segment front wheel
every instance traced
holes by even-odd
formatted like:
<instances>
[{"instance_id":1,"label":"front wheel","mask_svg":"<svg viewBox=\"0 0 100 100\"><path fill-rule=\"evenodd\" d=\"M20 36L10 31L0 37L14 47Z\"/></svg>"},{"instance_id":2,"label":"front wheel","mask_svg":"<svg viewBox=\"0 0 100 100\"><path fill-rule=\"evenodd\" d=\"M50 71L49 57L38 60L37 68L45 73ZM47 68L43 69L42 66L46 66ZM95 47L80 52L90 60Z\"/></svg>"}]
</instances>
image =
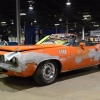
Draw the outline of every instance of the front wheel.
<instances>
[{"instance_id":1,"label":"front wheel","mask_svg":"<svg viewBox=\"0 0 100 100\"><path fill-rule=\"evenodd\" d=\"M43 85L47 85L53 83L56 78L58 74L58 69L57 64L53 61L44 61L46 62L42 62L38 67L34 75L34 79L38 84Z\"/></svg>"}]
</instances>

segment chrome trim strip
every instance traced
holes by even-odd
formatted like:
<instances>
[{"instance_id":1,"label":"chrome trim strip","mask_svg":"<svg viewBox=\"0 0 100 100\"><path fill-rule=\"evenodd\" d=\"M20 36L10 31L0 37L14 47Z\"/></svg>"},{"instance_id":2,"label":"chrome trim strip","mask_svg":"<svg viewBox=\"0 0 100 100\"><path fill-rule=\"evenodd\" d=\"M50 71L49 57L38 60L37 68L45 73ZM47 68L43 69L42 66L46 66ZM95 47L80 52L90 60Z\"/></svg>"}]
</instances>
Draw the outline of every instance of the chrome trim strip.
<instances>
[{"instance_id":1,"label":"chrome trim strip","mask_svg":"<svg viewBox=\"0 0 100 100\"><path fill-rule=\"evenodd\" d=\"M15 66L11 64L4 63L0 63L0 68L7 70L10 70L14 72L22 72L23 70L23 68L19 66Z\"/></svg>"}]
</instances>

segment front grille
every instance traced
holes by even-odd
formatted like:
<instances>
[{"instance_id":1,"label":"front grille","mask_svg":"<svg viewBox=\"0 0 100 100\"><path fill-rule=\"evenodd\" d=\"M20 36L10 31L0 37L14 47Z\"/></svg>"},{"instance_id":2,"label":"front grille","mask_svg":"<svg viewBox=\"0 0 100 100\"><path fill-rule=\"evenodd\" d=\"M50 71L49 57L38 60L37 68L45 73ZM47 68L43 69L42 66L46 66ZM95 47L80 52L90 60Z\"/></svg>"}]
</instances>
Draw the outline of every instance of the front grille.
<instances>
[{"instance_id":1,"label":"front grille","mask_svg":"<svg viewBox=\"0 0 100 100\"><path fill-rule=\"evenodd\" d=\"M13 63L11 59L10 61L5 61L4 56L5 55L0 55L0 63L4 63L13 65L14 66L18 66L18 62L17 59L15 63Z\"/></svg>"},{"instance_id":2,"label":"front grille","mask_svg":"<svg viewBox=\"0 0 100 100\"><path fill-rule=\"evenodd\" d=\"M4 62L4 55L0 55L0 62Z\"/></svg>"}]
</instances>

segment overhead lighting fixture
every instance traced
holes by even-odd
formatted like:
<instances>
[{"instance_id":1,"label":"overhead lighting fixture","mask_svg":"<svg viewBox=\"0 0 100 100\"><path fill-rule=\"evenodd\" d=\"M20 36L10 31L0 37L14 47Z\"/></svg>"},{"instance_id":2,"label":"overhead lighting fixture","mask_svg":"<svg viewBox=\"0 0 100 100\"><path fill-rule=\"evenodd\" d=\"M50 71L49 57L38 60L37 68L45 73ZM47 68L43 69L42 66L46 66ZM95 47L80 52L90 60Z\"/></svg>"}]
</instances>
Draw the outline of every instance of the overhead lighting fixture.
<instances>
[{"instance_id":1,"label":"overhead lighting fixture","mask_svg":"<svg viewBox=\"0 0 100 100\"><path fill-rule=\"evenodd\" d=\"M29 0L28 3L31 4L36 3L31 0Z\"/></svg>"},{"instance_id":2,"label":"overhead lighting fixture","mask_svg":"<svg viewBox=\"0 0 100 100\"><path fill-rule=\"evenodd\" d=\"M59 21L62 21L62 18L60 18Z\"/></svg>"},{"instance_id":3,"label":"overhead lighting fixture","mask_svg":"<svg viewBox=\"0 0 100 100\"><path fill-rule=\"evenodd\" d=\"M71 29L69 30L73 30L75 29Z\"/></svg>"},{"instance_id":4,"label":"overhead lighting fixture","mask_svg":"<svg viewBox=\"0 0 100 100\"><path fill-rule=\"evenodd\" d=\"M1 26L4 26L8 25L6 22L1 22Z\"/></svg>"},{"instance_id":5,"label":"overhead lighting fixture","mask_svg":"<svg viewBox=\"0 0 100 100\"><path fill-rule=\"evenodd\" d=\"M32 10L33 8L32 4L31 6L30 4L29 9Z\"/></svg>"},{"instance_id":6,"label":"overhead lighting fixture","mask_svg":"<svg viewBox=\"0 0 100 100\"><path fill-rule=\"evenodd\" d=\"M8 31L8 33L11 33L11 31Z\"/></svg>"},{"instance_id":7,"label":"overhead lighting fixture","mask_svg":"<svg viewBox=\"0 0 100 100\"><path fill-rule=\"evenodd\" d=\"M35 23L38 21L34 20L34 24Z\"/></svg>"},{"instance_id":8,"label":"overhead lighting fixture","mask_svg":"<svg viewBox=\"0 0 100 100\"><path fill-rule=\"evenodd\" d=\"M87 14L85 15L83 15L83 20L90 20L91 19L91 15Z\"/></svg>"},{"instance_id":9,"label":"overhead lighting fixture","mask_svg":"<svg viewBox=\"0 0 100 100\"><path fill-rule=\"evenodd\" d=\"M31 10L33 9L33 5L32 7L33 3L36 3L31 0L28 1L28 2L30 6L29 7L30 11Z\"/></svg>"},{"instance_id":10,"label":"overhead lighting fixture","mask_svg":"<svg viewBox=\"0 0 100 100\"><path fill-rule=\"evenodd\" d=\"M61 25L59 24L53 24L56 26Z\"/></svg>"},{"instance_id":11,"label":"overhead lighting fixture","mask_svg":"<svg viewBox=\"0 0 100 100\"><path fill-rule=\"evenodd\" d=\"M94 24L94 23L98 23L96 22L90 22Z\"/></svg>"},{"instance_id":12,"label":"overhead lighting fixture","mask_svg":"<svg viewBox=\"0 0 100 100\"><path fill-rule=\"evenodd\" d=\"M71 2L68 0L66 4L67 5L69 5L67 6L71 5Z\"/></svg>"},{"instance_id":13,"label":"overhead lighting fixture","mask_svg":"<svg viewBox=\"0 0 100 100\"><path fill-rule=\"evenodd\" d=\"M10 20L12 25L14 24L14 20Z\"/></svg>"},{"instance_id":14,"label":"overhead lighting fixture","mask_svg":"<svg viewBox=\"0 0 100 100\"><path fill-rule=\"evenodd\" d=\"M83 17L91 17L91 15L83 15Z\"/></svg>"},{"instance_id":15,"label":"overhead lighting fixture","mask_svg":"<svg viewBox=\"0 0 100 100\"><path fill-rule=\"evenodd\" d=\"M25 13L20 13L20 16L25 16L27 14Z\"/></svg>"},{"instance_id":16,"label":"overhead lighting fixture","mask_svg":"<svg viewBox=\"0 0 100 100\"><path fill-rule=\"evenodd\" d=\"M13 20L11 24L13 25L14 24Z\"/></svg>"},{"instance_id":17,"label":"overhead lighting fixture","mask_svg":"<svg viewBox=\"0 0 100 100\"><path fill-rule=\"evenodd\" d=\"M32 21L31 24L32 25L33 25Z\"/></svg>"},{"instance_id":18,"label":"overhead lighting fixture","mask_svg":"<svg viewBox=\"0 0 100 100\"><path fill-rule=\"evenodd\" d=\"M76 27L76 22L75 25L74 27Z\"/></svg>"},{"instance_id":19,"label":"overhead lighting fixture","mask_svg":"<svg viewBox=\"0 0 100 100\"><path fill-rule=\"evenodd\" d=\"M90 18L85 17L81 20L90 20Z\"/></svg>"},{"instance_id":20,"label":"overhead lighting fixture","mask_svg":"<svg viewBox=\"0 0 100 100\"><path fill-rule=\"evenodd\" d=\"M99 25L94 25L94 27L99 27Z\"/></svg>"},{"instance_id":21,"label":"overhead lighting fixture","mask_svg":"<svg viewBox=\"0 0 100 100\"><path fill-rule=\"evenodd\" d=\"M1 22L1 24L6 24L6 22Z\"/></svg>"},{"instance_id":22,"label":"overhead lighting fixture","mask_svg":"<svg viewBox=\"0 0 100 100\"><path fill-rule=\"evenodd\" d=\"M84 20L87 20L89 18L85 17L84 16Z\"/></svg>"}]
</instances>

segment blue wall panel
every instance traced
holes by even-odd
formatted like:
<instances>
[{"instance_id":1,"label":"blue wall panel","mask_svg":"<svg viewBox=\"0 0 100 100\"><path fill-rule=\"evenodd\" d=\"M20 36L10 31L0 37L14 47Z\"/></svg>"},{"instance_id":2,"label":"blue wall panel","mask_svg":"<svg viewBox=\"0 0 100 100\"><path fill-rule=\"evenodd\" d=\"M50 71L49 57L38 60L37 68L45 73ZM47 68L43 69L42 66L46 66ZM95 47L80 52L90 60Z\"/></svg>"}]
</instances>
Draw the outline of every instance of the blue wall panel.
<instances>
[{"instance_id":1,"label":"blue wall panel","mask_svg":"<svg viewBox=\"0 0 100 100\"><path fill-rule=\"evenodd\" d=\"M46 35L56 34L54 33L56 33L56 29L54 28L41 28L29 26L26 26L25 29L25 44L32 44L32 39L35 34L35 30L39 30L40 32L40 29L43 29L43 33ZM60 29L57 29L57 33L65 33L65 31Z\"/></svg>"}]
</instances>

